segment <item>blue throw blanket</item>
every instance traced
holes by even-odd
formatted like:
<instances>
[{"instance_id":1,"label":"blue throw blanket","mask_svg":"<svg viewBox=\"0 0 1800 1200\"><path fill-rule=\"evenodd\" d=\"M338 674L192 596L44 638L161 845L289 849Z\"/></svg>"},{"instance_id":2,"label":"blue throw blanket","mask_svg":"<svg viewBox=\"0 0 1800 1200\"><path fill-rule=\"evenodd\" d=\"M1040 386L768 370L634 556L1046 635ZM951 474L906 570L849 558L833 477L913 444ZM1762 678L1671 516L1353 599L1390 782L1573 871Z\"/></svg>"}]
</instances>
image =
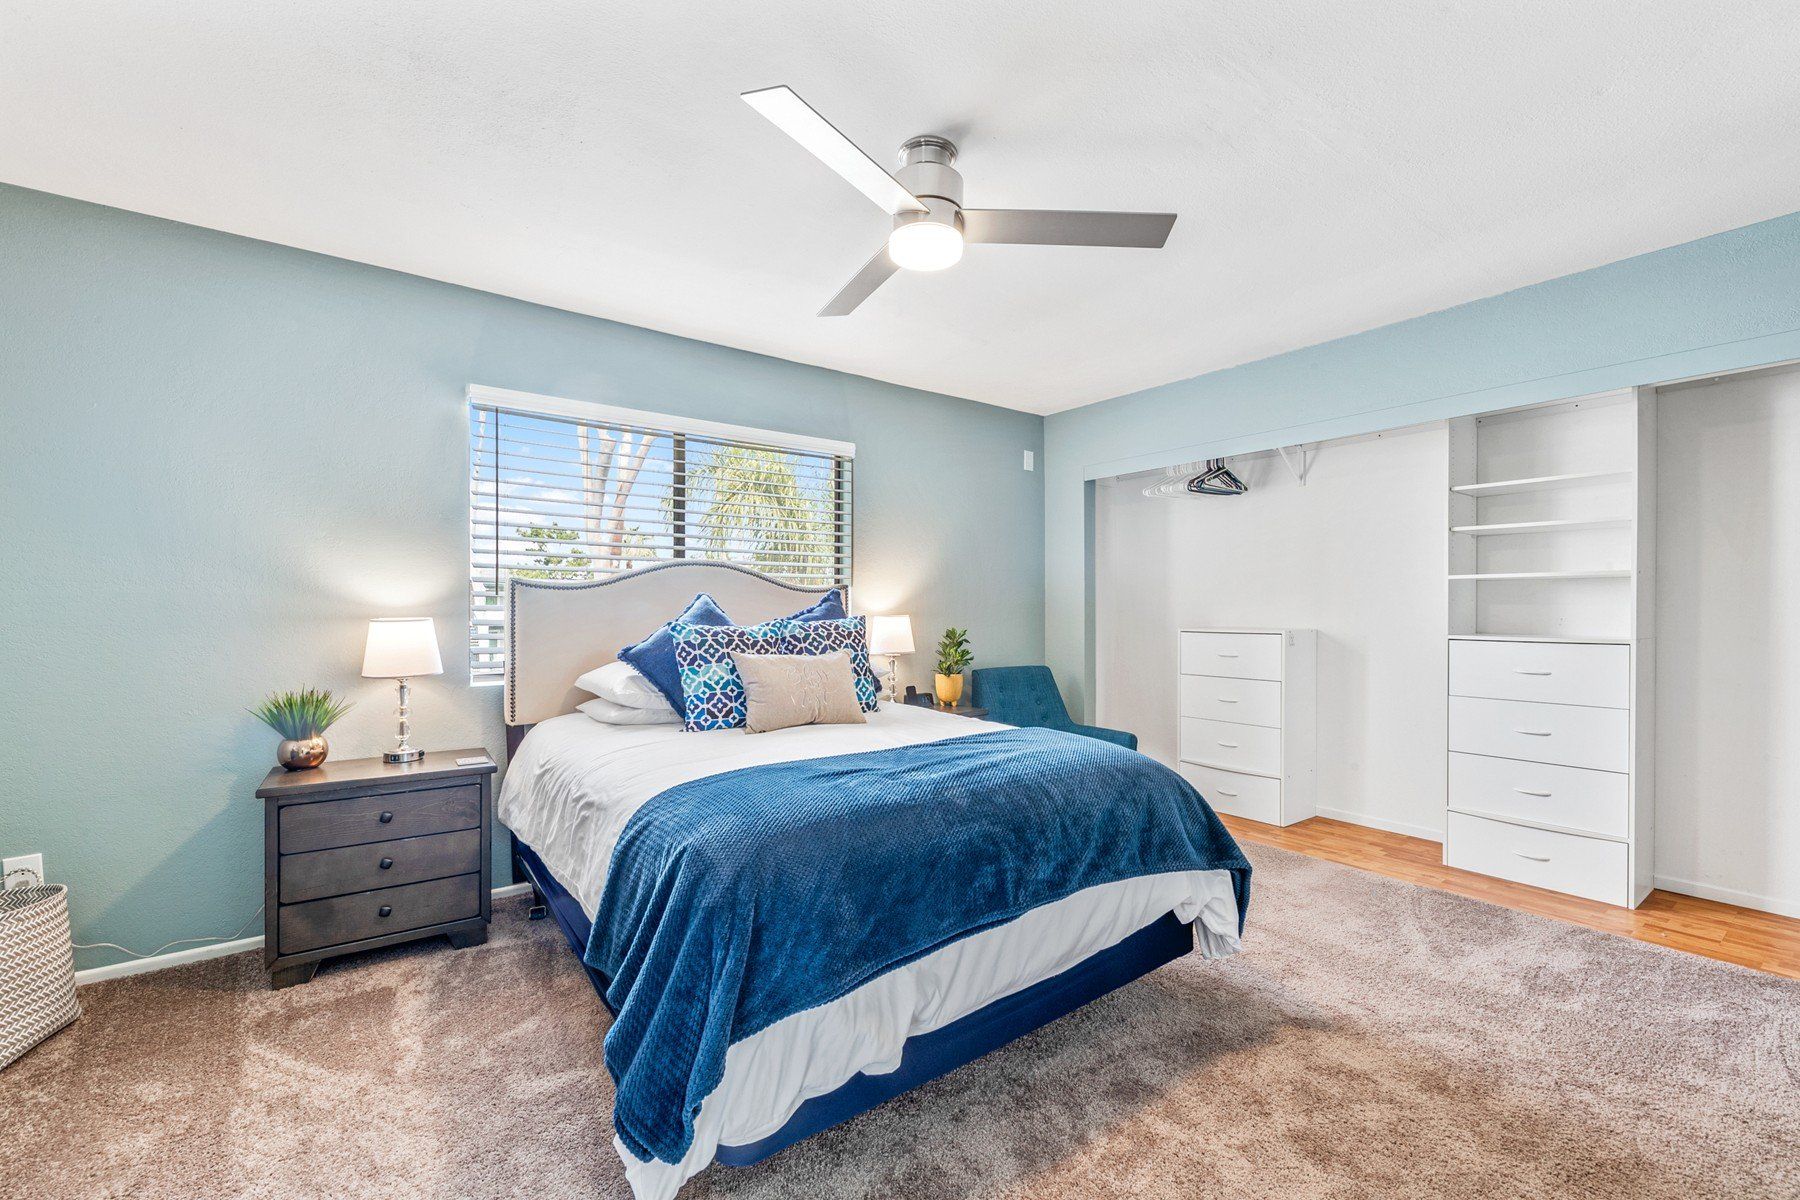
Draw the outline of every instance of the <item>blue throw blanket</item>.
<instances>
[{"instance_id":1,"label":"blue throw blanket","mask_svg":"<svg viewBox=\"0 0 1800 1200\"><path fill-rule=\"evenodd\" d=\"M1044 729L1015 729L907 747L745 768L676 786L650 800L628 821L616 848L584 960L612 981L606 997L617 1014L605 1041L605 1060L616 1082L615 1127L624 1145L640 1158L679 1162L692 1142L694 1117L722 1077L727 1047L795 1013L832 1001L874 978L936 949L1091 886L1162 872L1224 868L1232 871L1242 927L1251 867L1209 806L1179 775L1146 757L1102 741Z\"/></svg>"}]
</instances>

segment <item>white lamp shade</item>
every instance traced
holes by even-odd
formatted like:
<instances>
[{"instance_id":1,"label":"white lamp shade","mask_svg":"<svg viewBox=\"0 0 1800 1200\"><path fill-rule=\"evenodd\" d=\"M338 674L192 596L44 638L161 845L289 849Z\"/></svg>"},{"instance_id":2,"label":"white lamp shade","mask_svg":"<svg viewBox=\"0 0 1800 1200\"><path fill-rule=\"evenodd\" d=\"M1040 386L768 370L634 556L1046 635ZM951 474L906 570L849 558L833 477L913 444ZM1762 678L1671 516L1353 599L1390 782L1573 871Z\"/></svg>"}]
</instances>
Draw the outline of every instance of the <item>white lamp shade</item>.
<instances>
[{"instance_id":1,"label":"white lamp shade","mask_svg":"<svg viewBox=\"0 0 1800 1200\"><path fill-rule=\"evenodd\" d=\"M371 620L361 676L372 678L406 678L441 674L443 670L433 619L427 617L410 618L384 618Z\"/></svg>"},{"instance_id":2,"label":"white lamp shade","mask_svg":"<svg viewBox=\"0 0 1800 1200\"><path fill-rule=\"evenodd\" d=\"M915 648L909 615L886 615L869 617L869 630L870 652L879 655L911 654Z\"/></svg>"}]
</instances>

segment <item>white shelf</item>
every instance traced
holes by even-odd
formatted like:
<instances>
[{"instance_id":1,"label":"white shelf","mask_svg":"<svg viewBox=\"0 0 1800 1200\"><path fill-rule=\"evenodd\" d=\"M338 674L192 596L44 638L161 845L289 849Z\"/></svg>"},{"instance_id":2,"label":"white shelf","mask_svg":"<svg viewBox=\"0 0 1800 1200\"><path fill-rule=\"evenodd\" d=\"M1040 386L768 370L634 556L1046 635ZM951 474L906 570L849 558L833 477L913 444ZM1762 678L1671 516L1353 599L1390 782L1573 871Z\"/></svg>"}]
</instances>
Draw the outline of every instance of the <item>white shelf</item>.
<instances>
[{"instance_id":1,"label":"white shelf","mask_svg":"<svg viewBox=\"0 0 1800 1200\"><path fill-rule=\"evenodd\" d=\"M1601 471L1542 476L1474 484L1452 485L1451 491L1463 495L1480 496L1535 492L1629 479L1633 473L1629 471Z\"/></svg>"},{"instance_id":2,"label":"white shelf","mask_svg":"<svg viewBox=\"0 0 1800 1200\"><path fill-rule=\"evenodd\" d=\"M1613 518L1609 519L1561 519L1452 526L1450 532L1482 536L1589 529L1626 527L1631 524L1630 518Z\"/></svg>"},{"instance_id":3,"label":"white shelf","mask_svg":"<svg viewBox=\"0 0 1800 1200\"><path fill-rule=\"evenodd\" d=\"M1632 573L1627 569L1612 570L1591 570L1452 574L1447 577L1452 581L1540 580L1605 579L1629 579Z\"/></svg>"},{"instance_id":4,"label":"white shelf","mask_svg":"<svg viewBox=\"0 0 1800 1200\"><path fill-rule=\"evenodd\" d=\"M1627 637L1609 636L1532 635L1524 634L1473 634L1453 633L1448 635L1451 641L1512 642L1622 645L1632 645L1632 639Z\"/></svg>"}]
</instances>

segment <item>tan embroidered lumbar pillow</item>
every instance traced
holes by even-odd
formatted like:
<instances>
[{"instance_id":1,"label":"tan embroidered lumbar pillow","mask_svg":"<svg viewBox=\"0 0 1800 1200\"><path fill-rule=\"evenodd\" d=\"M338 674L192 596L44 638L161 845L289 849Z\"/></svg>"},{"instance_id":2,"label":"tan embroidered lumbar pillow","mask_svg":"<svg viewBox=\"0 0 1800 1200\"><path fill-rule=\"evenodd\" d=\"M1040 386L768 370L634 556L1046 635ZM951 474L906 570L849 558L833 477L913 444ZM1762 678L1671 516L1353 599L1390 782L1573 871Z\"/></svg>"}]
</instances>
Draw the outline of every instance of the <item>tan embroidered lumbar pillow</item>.
<instances>
[{"instance_id":1,"label":"tan embroidered lumbar pillow","mask_svg":"<svg viewBox=\"0 0 1800 1200\"><path fill-rule=\"evenodd\" d=\"M751 733L768 732L802 725L862 723L866 720L857 699L853 664L848 650L819 655L776 655L732 654L747 696L746 730Z\"/></svg>"}]
</instances>

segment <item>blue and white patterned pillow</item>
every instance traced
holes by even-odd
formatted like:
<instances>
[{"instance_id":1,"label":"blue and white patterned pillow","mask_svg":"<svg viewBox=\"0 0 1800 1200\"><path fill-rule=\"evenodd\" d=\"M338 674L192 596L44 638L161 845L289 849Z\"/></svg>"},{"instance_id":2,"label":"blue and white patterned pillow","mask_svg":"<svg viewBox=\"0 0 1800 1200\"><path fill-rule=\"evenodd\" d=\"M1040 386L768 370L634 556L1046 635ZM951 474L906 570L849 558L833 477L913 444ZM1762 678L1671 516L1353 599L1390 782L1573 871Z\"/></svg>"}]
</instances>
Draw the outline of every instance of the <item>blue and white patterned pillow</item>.
<instances>
[{"instance_id":1,"label":"blue and white patterned pillow","mask_svg":"<svg viewBox=\"0 0 1800 1200\"><path fill-rule=\"evenodd\" d=\"M796 622L782 618L751 627L697 625L677 620L667 627L673 639L684 703L684 724L687 731L707 731L745 727L747 716L747 695L731 654L786 654L786 635Z\"/></svg>"},{"instance_id":2,"label":"blue and white patterned pillow","mask_svg":"<svg viewBox=\"0 0 1800 1200\"><path fill-rule=\"evenodd\" d=\"M858 702L864 712L875 711L880 693L880 684L871 666L868 650L865 617L858 616L832 620L819 620L790 624L786 634L786 648L783 653L798 655L814 655L846 650L850 651Z\"/></svg>"}]
</instances>

